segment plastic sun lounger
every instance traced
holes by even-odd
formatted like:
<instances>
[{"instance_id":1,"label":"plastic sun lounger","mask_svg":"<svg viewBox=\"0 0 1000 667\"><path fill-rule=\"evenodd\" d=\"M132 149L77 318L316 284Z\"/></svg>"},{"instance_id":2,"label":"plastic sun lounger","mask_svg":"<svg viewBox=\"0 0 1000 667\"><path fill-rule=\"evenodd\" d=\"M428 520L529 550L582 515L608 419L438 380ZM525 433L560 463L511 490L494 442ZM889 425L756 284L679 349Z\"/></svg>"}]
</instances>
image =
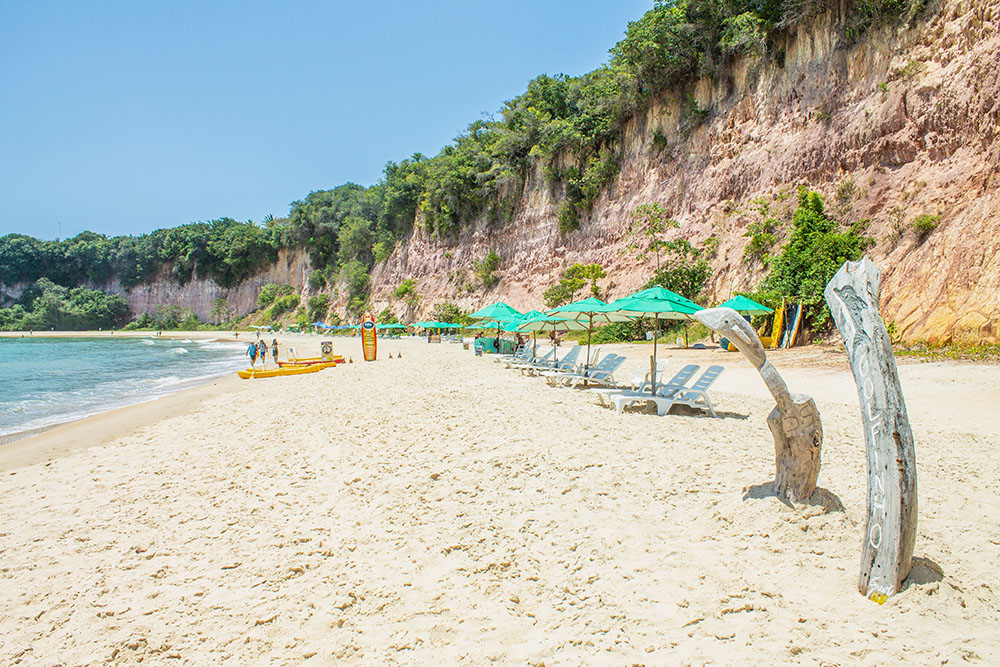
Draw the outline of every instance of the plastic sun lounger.
<instances>
[{"instance_id":1,"label":"plastic sun lounger","mask_svg":"<svg viewBox=\"0 0 1000 667\"><path fill-rule=\"evenodd\" d=\"M617 411L621 412L622 408L627 405L649 399L651 395L650 389L650 383L647 379L635 389L627 390L610 388L593 390L601 405L615 406ZM666 381L657 383L656 395L662 397L668 397L685 388L688 381L696 374L700 367L696 364L688 364L681 368L673 377ZM613 400L618 397L617 401Z\"/></svg>"},{"instance_id":2,"label":"plastic sun lounger","mask_svg":"<svg viewBox=\"0 0 1000 667\"><path fill-rule=\"evenodd\" d=\"M699 409L707 409L712 417L718 417L709 397L707 391L725 369L721 366L716 365L708 367L692 387L681 387L670 396L648 395L642 399L633 400L622 397L612 396L616 409L620 414L626 401L631 403L637 400L642 400L655 403L658 415L662 416L668 413L674 405L680 404Z\"/></svg>"},{"instance_id":3,"label":"plastic sun lounger","mask_svg":"<svg viewBox=\"0 0 1000 667\"><path fill-rule=\"evenodd\" d=\"M614 384L614 372L626 361L625 357L614 354L608 354L598 364L582 372L570 373L551 371L542 374L550 385L574 388L582 382L594 382L604 384Z\"/></svg>"},{"instance_id":4,"label":"plastic sun lounger","mask_svg":"<svg viewBox=\"0 0 1000 667\"><path fill-rule=\"evenodd\" d=\"M498 363L529 361L531 357L531 353L530 348L526 345L519 347L513 354L495 355L493 360Z\"/></svg>"},{"instance_id":5,"label":"plastic sun lounger","mask_svg":"<svg viewBox=\"0 0 1000 667\"><path fill-rule=\"evenodd\" d=\"M530 357L524 360L509 360L505 362L507 368L512 368L517 370L539 364L549 364L554 357L555 351L554 349L550 349L547 353L539 357Z\"/></svg>"},{"instance_id":6,"label":"plastic sun lounger","mask_svg":"<svg viewBox=\"0 0 1000 667\"><path fill-rule=\"evenodd\" d=\"M581 345L575 345L563 358L553 362L545 367L534 367L527 369L522 369L522 371L532 375L539 374L549 371L555 371L559 372L574 371L577 369L577 361L583 348Z\"/></svg>"}]
</instances>

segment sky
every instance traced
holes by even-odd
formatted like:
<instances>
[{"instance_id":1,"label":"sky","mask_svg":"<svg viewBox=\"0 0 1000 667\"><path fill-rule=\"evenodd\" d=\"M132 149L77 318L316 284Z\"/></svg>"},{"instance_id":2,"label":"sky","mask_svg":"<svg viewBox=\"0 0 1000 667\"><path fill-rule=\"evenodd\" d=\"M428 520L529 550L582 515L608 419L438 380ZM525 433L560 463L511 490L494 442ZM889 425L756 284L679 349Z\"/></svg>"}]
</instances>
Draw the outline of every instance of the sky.
<instances>
[{"instance_id":1,"label":"sky","mask_svg":"<svg viewBox=\"0 0 1000 667\"><path fill-rule=\"evenodd\" d=\"M287 216L290 202L349 181L368 186L377 182L387 161L404 159L417 152L433 156L472 122L499 111L504 102L523 92L529 80L542 73L580 75L601 65L628 25L652 6L652 0L361 1L349 2L94 1L0 0L0 235L17 231L43 239L68 238L86 229L109 235L145 233L154 229L227 216L240 220Z\"/></svg>"}]
</instances>

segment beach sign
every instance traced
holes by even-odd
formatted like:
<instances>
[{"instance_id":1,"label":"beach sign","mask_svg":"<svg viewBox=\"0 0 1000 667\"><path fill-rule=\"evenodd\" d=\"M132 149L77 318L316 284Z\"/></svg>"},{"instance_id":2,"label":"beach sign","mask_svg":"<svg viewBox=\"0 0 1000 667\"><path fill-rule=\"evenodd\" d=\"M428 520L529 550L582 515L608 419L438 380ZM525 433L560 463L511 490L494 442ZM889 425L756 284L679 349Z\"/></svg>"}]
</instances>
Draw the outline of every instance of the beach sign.
<instances>
[{"instance_id":1,"label":"beach sign","mask_svg":"<svg viewBox=\"0 0 1000 667\"><path fill-rule=\"evenodd\" d=\"M842 336L857 387L866 444L868 481L867 488L867 513L858 586L860 593L880 604L899 591L911 568L917 521L917 482L914 444L888 333L878 310L879 301L880 271L866 256L858 262L846 262L827 285L824 293L836 325Z\"/></svg>"},{"instance_id":2,"label":"beach sign","mask_svg":"<svg viewBox=\"0 0 1000 667\"><path fill-rule=\"evenodd\" d=\"M324 361L334 361L333 354L333 345L332 341L321 341L321 356Z\"/></svg>"},{"instance_id":3,"label":"beach sign","mask_svg":"<svg viewBox=\"0 0 1000 667\"><path fill-rule=\"evenodd\" d=\"M361 325L361 333L363 352L365 361L372 361L376 360L377 354L377 346L376 327L374 319L370 312L366 312L363 317Z\"/></svg>"}]
</instances>

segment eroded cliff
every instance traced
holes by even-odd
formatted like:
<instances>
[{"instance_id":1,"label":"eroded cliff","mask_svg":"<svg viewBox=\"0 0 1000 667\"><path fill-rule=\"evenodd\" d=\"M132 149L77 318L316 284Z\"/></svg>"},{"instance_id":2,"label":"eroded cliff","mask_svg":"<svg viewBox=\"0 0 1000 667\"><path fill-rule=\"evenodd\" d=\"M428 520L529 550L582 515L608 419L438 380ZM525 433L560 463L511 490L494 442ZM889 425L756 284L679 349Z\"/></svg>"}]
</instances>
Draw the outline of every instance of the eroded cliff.
<instances>
[{"instance_id":1,"label":"eroded cliff","mask_svg":"<svg viewBox=\"0 0 1000 667\"><path fill-rule=\"evenodd\" d=\"M372 275L372 301L377 311L388 306L401 315L407 308L391 294L404 279L413 277L423 298L420 315L442 299L473 309L499 297L522 309L540 306L542 289L557 281L562 270L577 262L599 262L608 270L607 295L614 298L637 288L649 277L651 266L623 253L625 226L636 205L656 201L666 206L682 226L671 233L699 244L711 235L720 239L706 301L726 300L734 290L751 289L762 276L762 266L742 261L751 201L763 197L778 209L800 183L824 192L840 220L869 219L866 233L877 241L868 253L883 271L882 310L906 340L1000 342L1000 175L1000 4L951 0L933 5L926 18L909 27L887 28L852 46L844 43L841 9L833 9L792 33L778 49L785 57L737 62L724 80L701 80L693 97L708 116L693 123L688 96L665 97L629 124L617 149L620 171L614 183L599 198L578 231L560 234L555 214L562 193L547 182L540 168L530 175L513 221L499 227L475 220L454 240L433 239L418 222L411 235ZM491 290L472 289L472 264L493 249L501 258L500 283ZM938 227L924 238L911 230L912 221L923 214L940 216Z\"/></svg>"}]
</instances>

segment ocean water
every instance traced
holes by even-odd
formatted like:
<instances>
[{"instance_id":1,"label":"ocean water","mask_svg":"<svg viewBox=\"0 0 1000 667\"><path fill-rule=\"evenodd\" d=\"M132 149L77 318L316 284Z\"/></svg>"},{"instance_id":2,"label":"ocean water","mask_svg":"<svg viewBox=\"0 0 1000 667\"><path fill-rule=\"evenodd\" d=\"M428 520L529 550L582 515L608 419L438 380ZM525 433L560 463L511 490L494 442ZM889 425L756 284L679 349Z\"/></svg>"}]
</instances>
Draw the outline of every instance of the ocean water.
<instances>
[{"instance_id":1,"label":"ocean water","mask_svg":"<svg viewBox=\"0 0 1000 667\"><path fill-rule=\"evenodd\" d=\"M0 436L68 421L136 403L147 401L234 371L247 366L244 344L117 336L113 338L0 338Z\"/></svg>"}]
</instances>

